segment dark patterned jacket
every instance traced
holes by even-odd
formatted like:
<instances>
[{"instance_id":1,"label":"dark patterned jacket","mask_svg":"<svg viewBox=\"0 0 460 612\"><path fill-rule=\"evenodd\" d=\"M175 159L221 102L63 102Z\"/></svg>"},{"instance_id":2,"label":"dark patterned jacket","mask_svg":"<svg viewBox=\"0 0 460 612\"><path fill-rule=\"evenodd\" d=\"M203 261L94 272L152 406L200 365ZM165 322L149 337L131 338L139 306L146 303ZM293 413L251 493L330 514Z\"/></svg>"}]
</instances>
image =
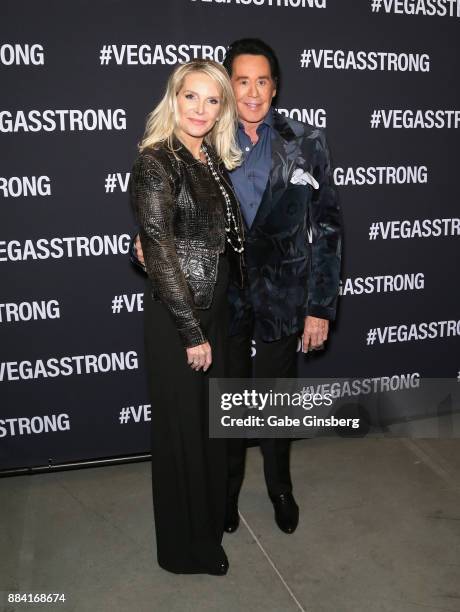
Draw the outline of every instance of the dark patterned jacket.
<instances>
[{"instance_id":1,"label":"dark patterned jacket","mask_svg":"<svg viewBox=\"0 0 460 612\"><path fill-rule=\"evenodd\" d=\"M329 151L323 130L286 118L274 112L274 128L276 135L272 140L272 166L265 192L251 228L245 227L245 256L248 278L245 289L241 289L234 285L230 286L231 320L230 334L255 330L256 337L266 341L272 341L303 330L305 316L310 315L331 320L335 319L340 272L342 221L336 190L333 184Z\"/></svg>"},{"instance_id":2,"label":"dark patterned jacket","mask_svg":"<svg viewBox=\"0 0 460 612\"><path fill-rule=\"evenodd\" d=\"M146 269L150 283L150 293L153 300L161 300L169 309L184 346L191 347L207 342L194 309L207 309L211 304L217 276L219 254L224 251L226 242L224 201L218 187L207 168L188 151L175 137L173 143L177 157L164 145L145 149L139 153L132 169L129 187L130 198L137 220ZM230 271L233 287L242 286L242 258L229 248ZM211 146L207 145L209 155L223 182L229 181L225 170ZM239 222L241 235L243 234L241 214L230 185L226 185L234 215Z\"/></svg>"}]
</instances>

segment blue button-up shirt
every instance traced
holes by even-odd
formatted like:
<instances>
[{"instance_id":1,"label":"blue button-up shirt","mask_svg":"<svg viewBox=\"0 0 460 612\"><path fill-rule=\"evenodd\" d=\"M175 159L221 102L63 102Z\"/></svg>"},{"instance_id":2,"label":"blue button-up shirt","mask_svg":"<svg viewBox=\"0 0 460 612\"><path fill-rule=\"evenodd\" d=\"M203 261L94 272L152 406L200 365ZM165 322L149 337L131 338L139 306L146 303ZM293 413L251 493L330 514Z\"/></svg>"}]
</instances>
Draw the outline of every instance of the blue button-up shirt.
<instances>
[{"instance_id":1,"label":"blue button-up shirt","mask_svg":"<svg viewBox=\"0 0 460 612\"><path fill-rule=\"evenodd\" d=\"M243 125L239 123L237 134L238 143L243 155L243 163L230 173L231 180L240 204L242 213L249 229L252 225L266 188L271 168L271 143L273 128L273 112L271 108L264 120L257 128L258 140L254 146L245 131Z\"/></svg>"}]
</instances>

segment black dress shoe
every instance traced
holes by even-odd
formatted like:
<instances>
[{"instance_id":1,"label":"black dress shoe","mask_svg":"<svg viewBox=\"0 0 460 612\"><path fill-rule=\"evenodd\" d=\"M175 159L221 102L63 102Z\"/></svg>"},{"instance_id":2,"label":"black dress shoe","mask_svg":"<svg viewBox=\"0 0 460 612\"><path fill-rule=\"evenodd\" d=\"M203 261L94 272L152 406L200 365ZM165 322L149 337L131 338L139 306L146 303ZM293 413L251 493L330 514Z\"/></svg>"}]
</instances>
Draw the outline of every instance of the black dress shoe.
<instances>
[{"instance_id":1,"label":"black dress shoe","mask_svg":"<svg viewBox=\"0 0 460 612\"><path fill-rule=\"evenodd\" d=\"M231 500L227 505L224 527L224 531L228 533L232 533L236 531L239 525L239 520L238 505L237 501Z\"/></svg>"},{"instance_id":2,"label":"black dress shoe","mask_svg":"<svg viewBox=\"0 0 460 612\"><path fill-rule=\"evenodd\" d=\"M273 504L275 513L275 520L279 528L286 533L293 533L298 525L299 515L299 508L295 501L292 493L288 492L273 496L269 496Z\"/></svg>"}]
</instances>

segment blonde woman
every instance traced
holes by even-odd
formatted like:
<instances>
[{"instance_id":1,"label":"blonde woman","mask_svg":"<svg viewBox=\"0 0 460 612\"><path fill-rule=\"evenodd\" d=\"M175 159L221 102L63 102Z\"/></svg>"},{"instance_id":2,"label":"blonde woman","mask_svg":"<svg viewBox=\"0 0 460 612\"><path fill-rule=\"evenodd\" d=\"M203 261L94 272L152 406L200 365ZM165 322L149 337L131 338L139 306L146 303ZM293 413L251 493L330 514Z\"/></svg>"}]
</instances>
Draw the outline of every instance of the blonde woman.
<instances>
[{"instance_id":1,"label":"blonde woman","mask_svg":"<svg viewBox=\"0 0 460 612\"><path fill-rule=\"evenodd\" d=\"M240 153L235 142L236 108L233 91L225 70L215 62L197 60L178 66L170 76L164 97L148 117L146 128L131 175L130 196L140 229L140 237L148 279L144 303L146 360L152 407L152 486L158 563L161 567L174 573L193 573L226 574L229 562L221 545L225 518L227 476L226 443L224 439L209 438L207 377L225 376L227 343L227 288L230 277L241 286L243 282L243 230L238 205L226 172L240 164Z\"/></svg>"}]
</instances>

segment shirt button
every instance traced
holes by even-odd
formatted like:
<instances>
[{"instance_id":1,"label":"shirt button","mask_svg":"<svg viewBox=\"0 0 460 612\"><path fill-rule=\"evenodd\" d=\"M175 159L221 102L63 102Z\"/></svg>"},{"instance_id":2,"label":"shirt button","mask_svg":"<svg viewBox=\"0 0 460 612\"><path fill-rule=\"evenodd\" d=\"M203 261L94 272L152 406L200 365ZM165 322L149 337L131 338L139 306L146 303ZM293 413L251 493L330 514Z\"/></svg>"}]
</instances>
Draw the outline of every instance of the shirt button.
<instances>
[{"instance_id":1,"label":"shirt button","mask_svg":"<svg viewBox=\"0 0 460 612\"><path fill-rule=\"evenodd\" d=\"M250 147L246 146L245 149L245 151L249 152L250 151Z\"/></svg>"}]
</instances>

